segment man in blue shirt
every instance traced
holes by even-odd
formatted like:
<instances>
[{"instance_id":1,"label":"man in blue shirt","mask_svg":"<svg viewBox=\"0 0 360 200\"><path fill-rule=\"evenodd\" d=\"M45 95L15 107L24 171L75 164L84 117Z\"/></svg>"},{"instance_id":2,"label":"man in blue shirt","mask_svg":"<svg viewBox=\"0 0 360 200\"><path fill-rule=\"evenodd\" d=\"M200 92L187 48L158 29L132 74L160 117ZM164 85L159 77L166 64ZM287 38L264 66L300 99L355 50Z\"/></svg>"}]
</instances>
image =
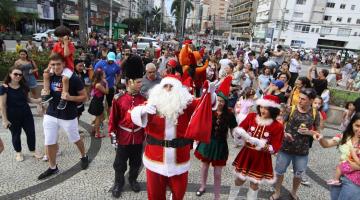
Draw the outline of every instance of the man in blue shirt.
<instances>
[{"instance_id":1,"label":"man in blue shirt","mask_svg":"<svg viewBox=\"0 0 360 200\"><path fill-rule=\"evenodd\" d=\"M100 60L95 66L94 71L98 70L97 69L97 68L101 68L104 72L106 77L107 83L108 81L109 92L106 96L107 108L107 113L109 113L112 105L112 100L114 96L116 83L119 81L120 77L120 68L116 63L116 56L114 52L109 52L107 55L107 60Z\"/></svg>"}]
</instances>

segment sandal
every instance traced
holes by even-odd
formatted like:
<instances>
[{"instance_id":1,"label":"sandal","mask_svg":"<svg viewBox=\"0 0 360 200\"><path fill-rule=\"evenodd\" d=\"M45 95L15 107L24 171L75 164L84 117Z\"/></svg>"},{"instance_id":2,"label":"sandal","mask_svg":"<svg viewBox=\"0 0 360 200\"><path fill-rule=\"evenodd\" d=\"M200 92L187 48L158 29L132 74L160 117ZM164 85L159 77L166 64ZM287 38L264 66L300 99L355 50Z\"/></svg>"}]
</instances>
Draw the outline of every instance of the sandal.
<instances>
[{"instance_id":1,"label":"sandal","mask_svg":"<svg viewBox=\"0 0 360 200\"><path fill-rule=\"evenodd\" d=\"M269 200L279 200L280 199L280 195L278 198L273 197L275 196L275 193L274 193L270 196Z\"/></svg>"},{"instance_id":2,"label":"sandal","mask_svg":"<svg viewBox=\"0 0 360 200\"><path fill-rule=\"evenodd\" d=\"M201 196L205 193L206 190L205 189L202 191L200 191L200 189L196 192L196 196L200 197Z\"/></svg>"},{"instance_id":3,"label":"sandal","mask_svg":"<svg viewBox=\"0 0 360 200\"><path fill-rule=\"evenodd\" d=\"M290 200L300 200L298 196L293 196L290 192Z\"/></svg>"}]
</instances>

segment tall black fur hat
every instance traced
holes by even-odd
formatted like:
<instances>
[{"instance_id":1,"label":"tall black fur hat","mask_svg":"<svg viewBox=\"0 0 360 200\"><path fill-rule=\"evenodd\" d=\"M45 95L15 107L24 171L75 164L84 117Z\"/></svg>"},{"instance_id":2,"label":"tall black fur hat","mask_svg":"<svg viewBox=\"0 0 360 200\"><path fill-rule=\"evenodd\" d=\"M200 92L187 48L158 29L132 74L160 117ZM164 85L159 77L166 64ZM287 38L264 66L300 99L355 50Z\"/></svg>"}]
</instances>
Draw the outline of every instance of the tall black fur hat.
<instances>
[{"instance_id":1,"label":"tall black fur hat","mask_svg":"<svg viewBox=\"0 0 360 200\"><path fill-rule=\"evenodd\" d=\"M125 77L129 79L135 79L142 78L144 74L144 66L141 57L137 55L130 55L130 56L125 62L123 66L124 67L123 71L124 70Z\"/></svg>"}]
</instances>

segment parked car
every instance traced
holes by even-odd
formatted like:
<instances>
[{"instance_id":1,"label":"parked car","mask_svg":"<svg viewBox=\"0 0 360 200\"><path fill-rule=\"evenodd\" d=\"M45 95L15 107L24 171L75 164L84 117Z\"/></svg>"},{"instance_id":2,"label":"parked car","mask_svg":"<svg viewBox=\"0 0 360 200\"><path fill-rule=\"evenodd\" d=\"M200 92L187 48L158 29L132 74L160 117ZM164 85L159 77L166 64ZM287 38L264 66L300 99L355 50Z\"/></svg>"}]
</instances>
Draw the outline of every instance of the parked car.
<instances>
[{"instance_id":1,"label":"parked car","mask_svg":"<svg viewBox=\"0 0 360 200\"><path fill-rule=\"evenodd\" d=\"M156 39L149 37L138 37L137 40L138 38L137 45L137 50L140 55L143 55L145 50L149 45L150 41L152 43L155 48L156 49L160 48ZM129 41L127 42L128 46L132 47L132 41Z\"/></svg>"},{"instance_id":2,"label":"parked car","mask_svg":"<svg viewBox=\"0 0 360 200\"><path fill-rule=\"evenodd\" d=\"M37 33L33 34L33 40L40 42L43 40L41 39L46 39L48 35L49 32L54 39L55 40L59 39L54 35L54 29L49 29L47 30L45 32L41 33Z\"/></svg>"}]
</instances>

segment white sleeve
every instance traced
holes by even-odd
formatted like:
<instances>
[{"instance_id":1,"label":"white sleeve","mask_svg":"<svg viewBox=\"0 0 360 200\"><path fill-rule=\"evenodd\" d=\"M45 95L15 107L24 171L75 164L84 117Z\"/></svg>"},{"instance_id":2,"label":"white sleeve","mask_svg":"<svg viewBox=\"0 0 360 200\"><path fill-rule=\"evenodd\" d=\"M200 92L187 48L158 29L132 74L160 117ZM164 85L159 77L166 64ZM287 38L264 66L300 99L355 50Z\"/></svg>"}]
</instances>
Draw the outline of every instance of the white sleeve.
<instances>
[{"instance_id":1,"label":"white sleeve","mask_svg":"<svg viewBox=\"0 0 360 200\"><path fill-rule=\"evenodd\" d=\"M143 128L146 127L146 126L148 122L148 117L147 113L143 114L142 110L144 109L144 106L136 106L131 112L131 118L132 122L138 126L143 127Z\"/></svg>"}]
</instances>

